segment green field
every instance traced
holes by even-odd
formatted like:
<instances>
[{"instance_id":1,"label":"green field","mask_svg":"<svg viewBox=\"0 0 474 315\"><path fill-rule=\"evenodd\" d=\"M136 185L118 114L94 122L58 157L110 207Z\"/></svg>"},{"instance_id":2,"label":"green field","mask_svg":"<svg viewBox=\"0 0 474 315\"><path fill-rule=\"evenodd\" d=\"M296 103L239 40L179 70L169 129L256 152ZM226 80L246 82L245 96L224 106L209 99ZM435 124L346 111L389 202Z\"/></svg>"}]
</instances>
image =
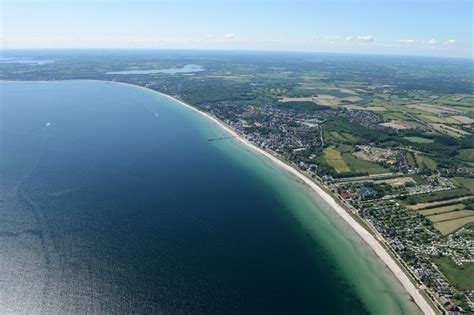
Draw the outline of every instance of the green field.
<instances>
[{"instance_id":1,"label":"green field","mask_svg":"<svg viewBox=\"0 0 474 315\"><path fill-rule=\"evenodd\" d=\"M331 148L326 148L324 151L324 155L327 162L330 165L334 168L337 173L350 172L350 170L348 166L342 157L339 151L334 148L335 147L329 147Z\"/></svg>"},{"instance_id":2,"label":"green field","mask_svg":"<svg viewBox=\"0 0 474 315\"><path fill-rule=\"evenodd\" d=\"M435 103L443 105L453 106L457 106L455 108L458 106L462 108L468 108L472 109L473 103L473 98L471 97L461 97L461 100L455 100L452 98L459 98L459 96L455 95L451 95L446 97L435 99ZM467 109L463 109L461 110L465 110Z\"/></svg>"},{"instance_id":3,"label":"green field","mask_svg":"<svg viewBox=\"0 0 474 315\"><path fill-rule=\"evenodd\" d=\"M471 216L474 216L474 211L470 210L453 210L455 211L451 211L433 215L428 216L428 217L432 222L437 223L435 222L440 222L459 219Z\"/></svg>"},{"instance_id":4,"label":"green field","mask_svg":"<svg viewBox=\"0 0 474 315\"><path fill-rule=\"evenodd\" d=\"M448 279L451 282L458 288L462 290L474 290L474 263L463 264L463 266L459 266L454 263L451 258L445 257L441 257L439 258L433 258L434 262Z\"/></svg>"},{"instance_id":5,"label":"green field","mask_svg":"<svg viewBox=\"0 0 474 315\"><path fill-rule=\"evenodd\" d=\"M445 120L442 118L433 115L425 114L421 114L423 115L418 115L419 118L424 121L430 123L445 123Z\"/></svg>"},{"instance_id":6,"label":"green field","mask_svg":"<svg viewBox=\"0 0 474 315\"><path fill-rule=\"evenodd\" d=\"M419 203L408 205L407 206L409 209L414 210L430 209L442 206L450 205L468 200L471 200L474 196L470 195L469 196L459 197L458 198L446 199L438 201L427 202Z\"/></svg>"},{"instance_id":7,"label":"green field","mask_svg":"<svg viewBox=\"0 0 474 315\"><path fill-rule=\"evenodd\" d=\"M409 166L414 167L418 166L417 165L412 153L408 152L407 151L405 155L407 160L407 161L409 165Z\"/></svg>"},{"instance_id":8,"label":"green field","mask_svg":"<svg viewBox=\"0 0 474 315\"><path fill-rule=\"evenodd\" d=\"M382 116L384 119L391 120L401 120L403 121L408 120L408 117L403 114L404 113L398 112L391 112L387 113L383 113ZM384 107L386 107L385 105Z\"/></svg>"},{"instance_id":9,"label":"green field","mask_svg":"<svg viewBox=\"0 0 474 315\"><path fill-rule=\"evenodd\" d=\"M331 131L330 134L330 138L331 138L337 142L345 142L347 140L346 137L345 137L340 133L336 131Z\"/></svg>"},{"instance_id":10,"label":"green field","mask_svg":"<svg viewBox=\"0 0 474 315\"><path fill-rule=\"evenodd\" d=\"M347 143L358 143L359 138L347 132L331 130L324 130L324 139L326 139L326 141L334 142L338 144Z\"/></svg>"},{"instance_id":11,"label":"green field","mask_svg":"<svg viewBox=\"0 0 474 315\"><path fill-rule=\"evenodd\" d=\"M357 141L357 138L350 134L349 133L341 132L340 134L344 136L347 140L348 141L354 143L358 142Z\"/></svg>"},{"instance_id":12,"label":"green field","mask_svg":"<svg viewBox=\"0 0 474 315\"><path fill-rule=\"evenodd\" d=\"M335 89L322 89L313 87L310 85L306 84L302 84L300 89L296 89L297 95L307 96L318 95L329 95L343 98L344 97L354 96L354 94L345 93Z\"/></svg>"},{"instance_id":13,"label":"green field","mask_svg":"<svg viewBox=\"0 0 474 315\"><path fill-rule=\"evenodd\" d=\"M432 202L441 201L439 204L444 204L452 202L460 201L459 197L470 196L472 195L470 191L465 188L461 187L459 188L435 192L413 195L407 198L406 202L411 205L426 203L423 207L429 207L431 202L433 206L436 205ZM410 205L410 209L411 207L416 208ZM468 199L467 197L462 199ZM451 201L448 199L452 199Z\"/></svg>"},{"instance_id":14,"label":"green field","mask_svg":"<svg viewBox=\"0 0 474 315\"><path fill-rule=\"evenodd\" d=\"M331 147L324 150L325 159L329 165L333 167L337 173L343 173L347 172L375 174L386 173L390 171L375 163L359 159L352 155L354 147L350 145L341 144L336 147ZM342 134L338 134L337 136L342 136ZM333 133L331 131L331 136Z\"/></svg>"},{"instance_id":15,"label":"green field","mask_svg":"<svg viewBox=\"0 0 474 315\"><path fill-rule=\"evenodd\" d=\"M334 140L335 142L342 143L356 143L357 141L357 139L355 137L348 133L344 132L331 131L329 132L331 140Z\"/></svg>"},{"instance_id":16,"label":"green field","mask_svg":"<svg viewBox=\"0 0 474 315\"><path fill-rule=\"evenodd\" d=\"M426 168L434 170L437 166L437 163L432 159L426 156L420 154L416 154L415 156L417 165L420 169L424 169Z\"/></svg>"},{"instance_id":17,"label":"green field","mask_svg":"<svg viewBox=\"0 0 474 315\"><path fill-rule=\"evenodd\" d=\"M465 150L460 150L457 156L458 159L469 162L474 162L474 149L463 149Z\"/></svg>"},{"instance_id":18,"label":"green field","mask_svg":"<svg viewBox=\"0 0 474 315\"><path fill-rule=\"evenodd\" d=\"M435 140L419 137L414 136L410 137L405 137L403 138L411 142L416 143L427 144L435 142L433 141Z\"/></svg>"},{"instance_id":19,"label":"green field","mask_svg":"<svg viewBox=\"0 0 474 315\"><path fill-rule=\"evenodd\" d=\"M415 174L411 176L415 181L418 185L425 185L429 183L428 180L419 175ZM408 161L409 165L411 166L417 166L414 163L415 163L413 157L410 155L413 161L413 165ZM406 159L409 160L408 158Z\"/></svg>"},{"instance_id":20,"label":"green field","mask_svg":"<svg viewBox=\"0 0 474 315\"><path fill-rule=\"evenodd\" d=\"M386 173L390 171L386 169L374 162L368 161L363 160L355 157L352 153L354 152L354 147L350 145L339 145L337 148L346 164L350 169L354 173L360 173L377 174Z\"/></svg>"},{"instance_id":21,"label":"green field","mask_svg":"<svg viewBox=\"0 0 474 315\"><path fill-rule=\"evenodd\" d=\"M359 159L352 155L352 153L347 152L343 152L345 153L342 153L342 157L346 163L353 172L366 172L369 174L377 174L386 173L390 171L377 164L373 162L363 160Z\"/></svg>"},{"instance_id":22,"label":"green field","mask_svg":"<svg viewBox=\"0 0 474 315\"><path fill-rule=\"evenodd\" d=\"M470 190L473 194L474 192L474 178L455 177L455 178L452 179L455 183Z\"/></svg>"},{"instance_id":23,"label":"green field","mask_svg":"<svg viewBox=\"0 0 474 315\"><path fill-rule=\"evenodd\" d=\"M434 208L432 208L424 210L419 210L418 213L424 215L424 216L428 216L435 215L456 210L464 209L464 205L462 204L454 204L456 205L451 205Z\"/></svg>"}]
</instances>

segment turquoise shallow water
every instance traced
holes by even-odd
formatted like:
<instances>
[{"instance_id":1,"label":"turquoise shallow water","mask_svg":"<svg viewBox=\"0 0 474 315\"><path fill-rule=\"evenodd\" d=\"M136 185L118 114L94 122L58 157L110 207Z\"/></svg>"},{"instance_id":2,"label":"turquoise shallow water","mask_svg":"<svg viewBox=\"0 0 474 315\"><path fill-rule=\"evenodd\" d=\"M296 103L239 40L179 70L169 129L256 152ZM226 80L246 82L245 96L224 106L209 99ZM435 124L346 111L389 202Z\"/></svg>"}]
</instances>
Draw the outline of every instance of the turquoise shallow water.
<instances>
[{"instance_id":1,"label":"turquoise shallow water","mask_svg":"<svg viewBox=\"0 0 474 315\"><path fill-rule=\"evenodd\" d=\"M8 312L77 313L93 312L132 313L236 313L401 314L416 313L416 309L384 266L352 231L304 187L264 158L254 154L233 140L209 142L208 138L223 135L223 131L203 117L156 93L125 85L94 81L67 81L61 82L1 82L0 163L0 310Z\"/></svg>"}]
</instances>

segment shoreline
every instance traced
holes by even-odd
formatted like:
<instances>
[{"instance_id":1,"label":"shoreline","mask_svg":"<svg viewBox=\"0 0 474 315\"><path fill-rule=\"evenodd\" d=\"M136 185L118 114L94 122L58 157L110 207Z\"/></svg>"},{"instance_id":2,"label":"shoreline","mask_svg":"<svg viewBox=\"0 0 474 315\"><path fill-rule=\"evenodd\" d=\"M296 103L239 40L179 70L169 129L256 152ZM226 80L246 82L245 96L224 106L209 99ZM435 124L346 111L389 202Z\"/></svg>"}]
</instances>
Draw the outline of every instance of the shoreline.
<instances>
[{"instance_id":1,"label":"shoreline","mask_svg":"<svg viewBox=\"0 0 474 315\"><path fill-rule=\"evenodd\" d=\"M387 267L409 295L412 302L414 302L423 314L437 314L431 305L429 300L422 295L417 287L410 279L407 270L402 269L398 262L374 235L373 235L354 218L349 213L343 206L339 204L333 196L327 192L317 183L289 164L285 162L268 152L258 147L238 133L229 126L215 117L192 106L174 97L151 89L146 87L134 84L122 82L98 80L88 80L91 81L98 81L108 83L122 84L145 90L149 92L157 93L199 114L213 122L247 148L259 154L269 160L281 169L285 171L298 180L304 183L315 194L342 219L351 227L354 231L370 248L376 255ZM57 81L33 81L36 82L59 82ZM73 80L63 80L66 81L75 81ZM5 82L6 80L0 80Z\"/></svg>"},{"instance_id":2,"label":"shoreline","mask_svg":"<svg viewBox=\"0 0 474 315\"><path fill-rule=\"evenodd\" d=\"M216 124L222 129L248 148L270 160L279 167L294 176L305 184L315 193L333 210L360 236L383 262L393 274L410 296L423 314L436 314L433 309L395 260L375 237L359 223L328 193L311 179L298 170L269 153L253 144L248 140L243 137L226 124L222 122L215 117L196 108L174 97L145 87L127 83L117 82L117 83L130 85L157 93L180 104L185 107L198 113Z\"/></svg>"}]
</instances>

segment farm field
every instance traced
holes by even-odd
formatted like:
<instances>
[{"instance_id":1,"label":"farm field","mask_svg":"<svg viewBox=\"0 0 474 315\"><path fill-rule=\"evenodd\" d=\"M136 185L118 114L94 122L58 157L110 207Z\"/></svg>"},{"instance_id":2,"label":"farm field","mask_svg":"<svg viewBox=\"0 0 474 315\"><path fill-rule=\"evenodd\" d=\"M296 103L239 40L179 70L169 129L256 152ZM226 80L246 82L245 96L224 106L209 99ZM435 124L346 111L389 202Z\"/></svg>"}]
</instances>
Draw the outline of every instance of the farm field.
<instances>
[{"instance_id":1,"label":"farm field","mask_svg":"<svg viewBox=\"0 0 474 315\"><path fill-rule=\"evenodd\" d=\"M345 173L349 172L356 173L368 173L369 175L376 174L388 173L390 171L376 163L369 161L367 161L357 158L353 155L354 147L349 145L341 145L340 146L327 148L324 151L324 155L325 159L329 165L333 167L337 173ZM346 135L343 134L331 132L331 136L342 137Z\"/></svg>"},{"instance_id":2,"label":"farm field","mask_svg":"<svg viewBox=\"0 0 474 315\"><path fill-rule=\"evenodd\" d=\"M470 223L474 222L474 216L470 216L468 217L456 219L440 222L434 223L434 226L441 234L446 235L450 234L454 232L464 226Z\"/></svg>"},{"instance_id":3,"label":"farm field","mask_svg":"<svg viewBox=\"0 0 474 315\"><path fill-rule=\"evenodd\" d=\"M350 134L349 133L341 132L340 134L348 141L354 143L358 142L357 141L357 138Z\"/></svg>"},{"instance_id":4,"label":"farm field","mask_svg":"<svg viewBox=\"0 0 474 315\"><path fill-rule=\"evenodd\" d=\"M456 115L449 118L451 118L459 122L459 123L466 124L470 124L474 123L474 119L470 118L471 117L465 116Z\"/></svg>"},{"instance_id":5,"label":"farm field","mask_svg":"<svg viewBox=\"0 0 474 315\"><path fill-rule=\"evenodd\" d=\"M411 142L416 143L420 143L424 144L433 143L434 141L435 140L420 137L412 136L410 137L405 137L403 138Z\"/></svg>"},{"instance_id":6,"label":"farm field","mask_svg":"<svg viewBox=\"0 0 474 315\"><path fill-rule=\"evenodd\" d=\"M449 204L466 200L472 199L474 196L466 196L462 197L444 200L431 202L419 203L412 205L408 205L407 207L412 210L420 210L426 208L439 206Z\"/></svg>"},{"instance_id":7,"label":"farm field","mask_svg":"<svg viewBox=\"0 0 474 315\"><path fill-rule=\"evenodd\" d=\"M470 210L456 210L452 211L439 214L433 215L428 216L428 217L431 221L435 223L438 222L447 221L472 216L474 215L474 211Z\"/></svg>"},{"instance_id":8,"label":"farm field","mask_svg":"<svg viewBox=\"0 0 474 315\"><path fill-rule=\"evenodd\" d=\"M348 152L341 153L343 158L346 163L353 172L366 172L370 175L375 174L379 174L386 173L389 171L388 170L377 164L373 162L362 160L355 157L354 157L352 153Z\"/></svg>"},{"instance_id":9,"label":"farm field","mask_svg":"<svg viewBox=\"0 0 474 315\"><path fill-rule=\"evenodd\" d=\"M473 194L474 192L474 178L455 177L455 178L452 179L455 183L470 190Z\"/></svg>"},{"instance_id":10,"label":"farm field","mask_svg":"<svg viewBox=\"0 0 474 315\"><path fill-rule=\"evenodd\" d=\"M421 209L425 207L431 207L443 204L453 203L461 200L456 198L468 197L472 198L471 192L465 188L456 188L452 189L421 194L409 196L407 199L407 203L409 204L409 207L418 206L418 209ZM415 210L417 208L411 208Z\"/></svg>"},{"instance_id":11,"label":"farm field","mask_svg":"<svg viewBox=\"0 0 474 315\"><path fill-rule=\"evenodd\" d=\"M418 154L415 155L416 162L419 168L422 169L428 168L433 170L436 169L437 165L437 163L432 159L426 156Z\"/></svg>"},{"instance_id":12,"label":"farm field","mask_svg":"<svg viewBox=\"0 0 474 315\"><path fill-rule=\"evenodd\" d=\"M327 136L328 140L332 140L336 142L340 142L343 143L348 142L353 143L357 142L357 139L355 137L348 133L334 131L330 131L329 134L329 136Z\"/></svg>"},{"instance_id":13,"label":"farm field","mask_svg":"<svg viewBox=\"0 0 474 315\"><path fill-rule=\"evenodd\" d=\"M387 113L383 113L382 116L384 119L389 120L408 120L408 117L403 114L404 113L398 112L391 112Z\"/></svg>"},{"instance_id":14,"label":"farm field","mask_svg":"<svg viewBox=\"0 0 474 315\"><path fill-rule=\"evenodd\" d=\"M417 165L413 155L411 152L406 152L405 154L407 161L409 165L409 166L414 167L418 166Z\"/></svg>"},{"instance_id":15,"label":"farm field","mask_svg":"<svg viewBox=\"0 0 474 315\"><path fill-rule=\"evenodd\" d=\"M460 138L470 134L470 133L467 132L456 128L451 127L441 123L430 123L430 127L431 126L436 130L442 133L455 138Z\"/></svg>"},{"instance_id":16,"label":"farm field","mask_svg":"<svg viewBox=\"0 0 474 315\"><path fill-rule=\"evenodd\" d=\"M420 103L418 104L407 105L408 108L412 108L415 109L432 114L451 113L462 113L462 111L455 109L452 108L448 106L441 106L439 105L427 104Z\"/></svg>"},{"instance_id":17,"label":"farm field","mask_svg":"<svg viewBox=\"0 0 474 315\"><path fill-rule=\"evenodd\" d=\"M348 172L350 172L350 169L342 157L339 151L332 147L324 149L324 155L327 162L330 165L334 168L337 173Z\"/></svg>"},{"instance_id":18,"label":"farm field","mask_svg":"<svg viewBox=\"0 0 474 315\"><path fill-rule=\"evenodd\" d=\"M422 210L416 211L420 214L427 216L444 213L447 212L451 212L451 211L464 209L464 205L462 204L454 204L456 205L451 205L442 207L432 208L424 210Z\"/></svg>"},{"instance_id":19,"label":"farm field","mask_svg":"<svg viewBox=\"0 0 474 315\"><path fill-rule=\"evenodd\" d=\"M457 156L457 158L463 161L472 162L474 162L474 149L462 149L464 150L460 150Z\"/></svg>"},{"instance_id":20,"label":"farm field","mask_svg":"<svg viewBox=\"0 0 474 315\"><path fill-rule=\"evenodd\" d=\"M446 121L442 118L433 115L423 114L422 115L418 115L419 118L424 121L428 123L445 123Z\"/></svg>"},{"instance_id":21,"label":"farm field","mask_svg":"<svg viewBox=\"0 0 474 315\"><path fill-rule=\"evenodd\" d=\"M433 224L433 225L441 234L446 235L450 234L469 223L474 222L474 210L465 210L465 205L461 203L450 204L454 202L467 200L465 196L464 198L458 198L436 202L408 206L408 209L417 210L417 213L427 217ZM446 206L442 206L443 204L447 204Z\"/></svg>"}]
</instances>

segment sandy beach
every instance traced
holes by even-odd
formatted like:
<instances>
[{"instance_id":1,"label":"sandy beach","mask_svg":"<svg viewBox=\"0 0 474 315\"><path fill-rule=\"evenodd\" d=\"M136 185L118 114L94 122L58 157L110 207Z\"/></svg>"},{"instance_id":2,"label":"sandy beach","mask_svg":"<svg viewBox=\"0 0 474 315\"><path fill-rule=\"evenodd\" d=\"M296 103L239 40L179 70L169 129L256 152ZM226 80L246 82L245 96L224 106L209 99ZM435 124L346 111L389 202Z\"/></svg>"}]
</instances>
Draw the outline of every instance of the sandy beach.
<instances>
[{"instance_id":1,"label":"sandy beach","mask_svg":"<svg viewBox=\"0 0 474 315\"><path fill-rule=\"evenodd\" d=\"M256 146L233 130L227 125L214 117L206 113L201 111L186 103L173 97L141 86L133 85L133 86L157 93L178 103L202 115L219 126L229 134L235 138L244 145L270 160L282 169L299 179L309 187L335 211L370 247L392 272L412 298L417 305L424 314L436 314L432 308L406 274L393 258L381 244L378 240L356 221L342 206L337 203L335 199L312 180L291 166L285 163L271 154ZM132 85L133 84L121 83L120 84Z\"/></svg>"}]
</instances>

